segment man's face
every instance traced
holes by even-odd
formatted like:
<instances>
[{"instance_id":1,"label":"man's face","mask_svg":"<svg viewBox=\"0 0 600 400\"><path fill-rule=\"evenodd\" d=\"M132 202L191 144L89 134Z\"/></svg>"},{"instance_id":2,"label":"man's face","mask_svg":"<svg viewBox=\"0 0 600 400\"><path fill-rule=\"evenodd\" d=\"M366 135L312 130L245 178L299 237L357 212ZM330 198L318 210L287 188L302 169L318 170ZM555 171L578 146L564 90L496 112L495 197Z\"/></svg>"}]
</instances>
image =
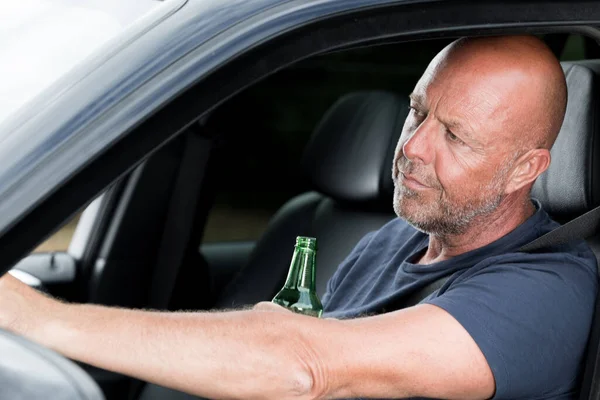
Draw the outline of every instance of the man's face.
<instances>
[{"instance_id":1,"label":"man's face","mask_svg":"<svg viewBox=\"0 0 600 400\"><path fill-rule=\"evenodd\" d=\"M410 110L395 152L393 174L395 186L394 207L397 214L422 231L438 235L459 234L465 232L474 218L492 213L504 198L506 185L512 165L517 156L511 135L510 103L517 100L506 86L514 87L515 80L522 80L520 76L491 76L478 80L476 72L449 66L428 69L416 86L411 98Z\"/></svg>"}]
</instances>

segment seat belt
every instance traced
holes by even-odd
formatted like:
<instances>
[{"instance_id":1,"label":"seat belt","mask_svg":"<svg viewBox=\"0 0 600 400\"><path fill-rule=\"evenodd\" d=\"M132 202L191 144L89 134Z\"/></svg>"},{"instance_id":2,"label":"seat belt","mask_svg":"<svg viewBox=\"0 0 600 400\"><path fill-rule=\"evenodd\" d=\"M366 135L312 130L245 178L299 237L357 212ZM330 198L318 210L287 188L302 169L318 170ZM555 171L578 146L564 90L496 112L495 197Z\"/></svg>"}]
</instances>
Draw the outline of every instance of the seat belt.
<instances>
[{"instance_id":1,"label":"seat belt","mask_svg":"<svg viewBox=\"0 0 600 400\"><path fill-rule=\"evenodd\" d=\"M598 227L600 223L600 206L593 209L521 247L520 251L527 252L535 252L548 247L555 245L565 244L573 240L585 239L597 233ZM580 389L580 400L600 400L600 349L598 345L600 338L600 296L596 300L593 319L590 334L586 348L586 358L583 377Z\"/></svg>"},{"instance_id":2,"label":"seat belt","mask_svg":"<svg viewBox=\"0 0 600 400\"><path fill-rule=\"evenodd\" d=\"M564 244L576 240L585 239L596 233L600 224L600 206L595 208L572 220L537 238L521 247L518 251L529 253L534 253L552 246ZM411 294L400 302L400 306L396 309L411 307L417 304L444 285L451 276L444 276L430 283L419 290Z\"/></svg>"},{"instance_id":3,"label":"seat belt","mask_svg":"<svg viewBox=\"0 0 600 400\"><path fill-rule=\"evenodd\" d=\"M178 274L186 254L194 224L199 196L212 146L212 140L201 136L196 130L190 130L186 134L182 159L168 208L163 233L160 244L151 286L149 306L155 309L167 310L177 279Z\"/></svg>"},{"instance_id":4,"label":"seat belt","mask_svg":"<svg viewBox=\"0 0 600 400\"><path fill-rule=\"evenodd\" d=\"M451 276L444 276L430 283L421 289L411 294L401 302L401 308L407 308L418 304L419 303L431 294L443 286L448 280Z\"/></svg>"},{"instance_id":5,"label":"seat belt","mask_svg":"<svg viewBox=\"0 0 600 400\"><path fill-rule=\"evenodd\" d=\"M600 205L578 217L558 227L521 247L518 251L532 253L552 246L564 244L576 240L588 238L597 232L600 222Z\"/></svg>"}]
</instances>

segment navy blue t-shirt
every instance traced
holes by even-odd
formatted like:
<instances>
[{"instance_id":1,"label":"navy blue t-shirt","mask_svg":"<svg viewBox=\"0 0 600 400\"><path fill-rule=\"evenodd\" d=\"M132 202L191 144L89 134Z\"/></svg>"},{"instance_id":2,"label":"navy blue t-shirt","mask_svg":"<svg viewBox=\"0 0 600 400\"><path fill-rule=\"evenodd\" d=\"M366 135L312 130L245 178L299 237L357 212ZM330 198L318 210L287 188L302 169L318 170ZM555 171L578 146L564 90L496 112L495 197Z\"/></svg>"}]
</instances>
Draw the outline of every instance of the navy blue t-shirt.
<instances>
[{"instance_id":1,"label":"navy blue t-shirt","mask_svg":"<svg viewBox=\"0 0 600 400\"><path fill-rule=\"evenodd\" d=\"M468 331L483 353L493 373L496 384L495 399L576 399L581 366L590 329L598 283L596 260L593 253L583 241L570 245L557 246L548 251L535 254L517 252L518 248L558 226L534 199L536 213L507 235L486 246L437 263L420 265L411 262L426 249L429 237L397 217L378 230L363 237L329 280L326 293L323 297L324 317L351 318L375 313L444 276L451 276L444 285L421 302L435 305L447 311Z\"/></svg>"}]
</instances>

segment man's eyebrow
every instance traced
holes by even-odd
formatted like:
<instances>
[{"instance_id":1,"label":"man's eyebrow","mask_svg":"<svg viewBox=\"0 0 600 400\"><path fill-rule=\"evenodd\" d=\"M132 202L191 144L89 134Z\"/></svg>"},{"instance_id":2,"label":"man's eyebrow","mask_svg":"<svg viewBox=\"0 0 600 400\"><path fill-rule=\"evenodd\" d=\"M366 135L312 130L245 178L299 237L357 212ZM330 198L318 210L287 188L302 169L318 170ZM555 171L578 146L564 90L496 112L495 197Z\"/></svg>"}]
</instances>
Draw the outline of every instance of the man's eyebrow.
<instances>
[{"instance_id":1,"label":"man's eyebrow","mask_svg":"<svg viewBox=\"0 0 600 400\"><path fill-rule=\"evenodd\" d=\"M409 96L410 99L414 102L420 105L423 105L424 103L424 99L422 95L414 93L411 93Z\"/></svg>"},{"instance_id":2,"label":"man's eyebrow","mask_svg":"<svg viewBox=\"0 0 600 400\"><path fill-rule=\"evenodd\" d=\"M473 135L469 127L460 121L455 119L443 120L445 121L440 120L440 122L450 130L455 131L463 136L463 137L477 145L480 145L481 143L473 137ZM425 101L423 94L414 93L414 92L409 95L410 100L420 106L424 108Z\"/></svg>"},{"instance_id":3,"label":"man's eyebrow","mask_svg":"<svg viewBox=\"0 0 600 400\"><path fill-rule=\"evenodd\" d=\"M465 129L463 125L460 121L452 119L444 121L441 121L445 126L451 130L461 130L459 131L466 133L464 134L469 134L468 129Z\"/></svg>"},{"instance_id":4,"label":"man's eyebrow","mask_svg":"<svg viewBox=\"0 0 600 400\"><path fill-rule=\"evenodd\" d=\"M454 119L444 121L440 121L444 125L450 130L454 132L458 133L478 144L481 143L475 139L470 129L467 125L462 123L458 120Z\"/></svg>"}]
</instances>

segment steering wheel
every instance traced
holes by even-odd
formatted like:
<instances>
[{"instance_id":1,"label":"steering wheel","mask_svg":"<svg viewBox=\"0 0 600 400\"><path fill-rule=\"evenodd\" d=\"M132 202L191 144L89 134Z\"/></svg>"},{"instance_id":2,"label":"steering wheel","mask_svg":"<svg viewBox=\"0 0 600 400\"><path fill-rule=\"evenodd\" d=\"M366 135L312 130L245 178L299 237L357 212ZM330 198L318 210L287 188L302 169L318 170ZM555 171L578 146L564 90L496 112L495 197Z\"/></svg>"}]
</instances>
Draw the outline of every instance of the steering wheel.
<instances>
[{"instance_id":1,"label":"steering wheel","mask_svg":"<svg viewBox=\"0 0 600 400\"><path fill-rule=\"evenodd\" d=\"M104 400L104 396L101 390L94 380L77 364L53 351L22 337L0 329L0 386L3 398L10 399L46 399L51 398L57 400Z\"/></svg>"}]
</instances>

